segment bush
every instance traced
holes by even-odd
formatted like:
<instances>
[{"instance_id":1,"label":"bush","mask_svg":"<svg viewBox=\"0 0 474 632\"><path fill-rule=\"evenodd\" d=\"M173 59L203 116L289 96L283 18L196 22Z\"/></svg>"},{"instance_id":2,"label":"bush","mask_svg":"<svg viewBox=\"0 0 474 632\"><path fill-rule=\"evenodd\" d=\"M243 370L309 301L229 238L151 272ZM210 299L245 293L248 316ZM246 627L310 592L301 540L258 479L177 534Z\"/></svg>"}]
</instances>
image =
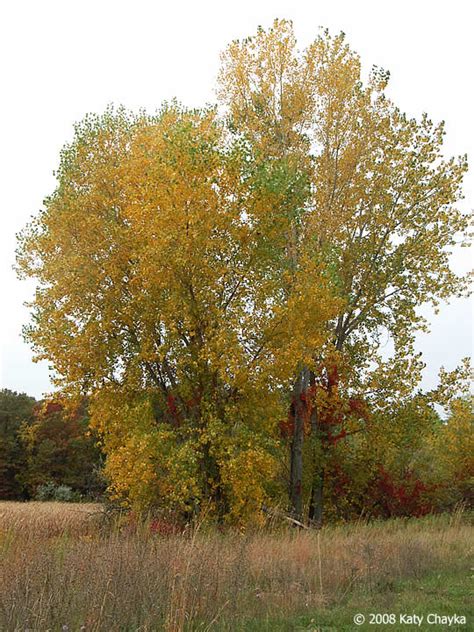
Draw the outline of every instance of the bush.
<instances>
[{"instance_id":1,"label":"bush","mask_svg":"<svg viewBox=\"0 0 474 632\"><path fill-rule=\"evenodd\" d=\"M81 495L70 487L66 485L58 485L51 481L38 487L35 495L35 499L41 501L46 501L51 500L61 502L79 502L81 499Z\"/></svg>"}]
</instances>

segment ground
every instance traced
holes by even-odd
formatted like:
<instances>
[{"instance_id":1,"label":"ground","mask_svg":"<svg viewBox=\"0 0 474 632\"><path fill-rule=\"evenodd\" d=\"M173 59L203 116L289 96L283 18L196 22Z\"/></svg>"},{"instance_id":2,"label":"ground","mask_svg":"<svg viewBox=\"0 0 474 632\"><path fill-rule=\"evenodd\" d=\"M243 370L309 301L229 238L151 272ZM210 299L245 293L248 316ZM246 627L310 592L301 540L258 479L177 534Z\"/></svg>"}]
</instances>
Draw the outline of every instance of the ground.
<instances>
[{"instance_id":1,"label":"ground","mask_svg":"<svg viewBox=\"0 0 474 632\"><path fill-rule=\"evenodd\" d=\"M256 631L403 630L472 630L473 614L469 599L473 562L468 558L473 529L466 514L324 527L320 532L278 528L223 533L205 525L178 535L151 518L139 524L127 518L108 520L100 505L86 504L1 502L0 507L0 631L157 631L178 632L182 630ZM450 624L427 624L426 617L429 613L458 618ZM400 615L424 617L419 626L400 621ZM353 621L357 613L365 616L366 623L358 626ZM393 617L382 623L374 615ZM459 623L459 616L467 617L466 625Z\"/></svg>"}]
</instances>

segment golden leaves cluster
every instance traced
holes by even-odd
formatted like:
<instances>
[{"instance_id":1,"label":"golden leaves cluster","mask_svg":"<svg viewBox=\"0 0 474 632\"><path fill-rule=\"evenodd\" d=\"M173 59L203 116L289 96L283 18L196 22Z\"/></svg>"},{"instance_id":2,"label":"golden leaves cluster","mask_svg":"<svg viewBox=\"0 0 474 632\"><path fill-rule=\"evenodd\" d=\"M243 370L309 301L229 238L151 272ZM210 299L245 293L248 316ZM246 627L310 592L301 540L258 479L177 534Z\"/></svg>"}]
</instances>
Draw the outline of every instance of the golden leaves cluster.
<instances>
[{"instance_id":1,"label":"golden leaves cluster","mask_svg":"<svg viewBox=\"0 0 474 632\"><path fill-rule=\"evenodd\" d=\"M62 151L56 191L45 201L45 208L20 236L17 262L20 274L38 279L31 324L25 331L40 358L46 358L54 368L58 387L73 393L87 393L92 399L92 422L102 433L108 457L107 469L115 491L141 507L156 502L189 509L211 496L219 512L236 518L256 512L279 465L278 421L285 416L292 385L301 366L314 368L335 357L348 367L345 394L372 389L380 394L398 383L405 385L421 370L413 349L413 331L424 324L415 309L424 302L436 303L466 288L449 267L449 253L459 235L465 235L468 220L456 209L467 159L445 159L442 152L443 125L406 118L384 94L389 75L377 68L364 83L359 59L341 35L321 34L304 52L298 52L291 22L277 20L269 30L259 29L255 37L231 44L223 55L219 84L220 109L188 110L173 103L153 116L110 109L101 116L88 116L77 126L74 141ZM380 340L386 332L395 342L395 359L390 366L379 358Z\"/></svg>"}]
</instances>

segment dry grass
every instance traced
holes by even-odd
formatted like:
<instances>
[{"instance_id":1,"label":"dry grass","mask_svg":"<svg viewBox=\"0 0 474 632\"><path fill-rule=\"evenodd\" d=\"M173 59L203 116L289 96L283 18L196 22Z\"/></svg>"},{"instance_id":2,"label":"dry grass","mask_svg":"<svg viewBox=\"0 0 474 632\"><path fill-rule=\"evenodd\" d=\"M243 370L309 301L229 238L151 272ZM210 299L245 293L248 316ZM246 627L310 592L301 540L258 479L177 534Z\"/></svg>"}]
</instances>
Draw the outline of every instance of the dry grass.
<instances>
[{"instance_id":1,"label":"dry grass","mask_svg":"<svg viewBox=\"0 0 474 632\"><path fill-rule=\"evenodd\" d=\"M246 629L252 622L340 604L354 590L372 594L389 589L397 580L422 577L426 573L465 566L472 530L461 516L326 528L318 532L281 531L277 533L260 532L248 534L201 532L163 537L150 535L146 525L133 534L116 526L104 532L97 520L99 507L95 505L72 505L52 503L0 503L0 630L83 630L132 631L229 630Z\"/></svg>"},{"instance_id":2,"label":"dry grass","mask_svg":"<svg viewBox=\"0 0 474 632\"><path fill-rule=\"evenodd\" d=\"M0 534L10 531L24 538L43 539L66 534L78 536L97 532L97 525L102 513L102 508L100 504L86 503L34 502L23 503L10 501L0 501Z\"/></svg>"}]
</instances>

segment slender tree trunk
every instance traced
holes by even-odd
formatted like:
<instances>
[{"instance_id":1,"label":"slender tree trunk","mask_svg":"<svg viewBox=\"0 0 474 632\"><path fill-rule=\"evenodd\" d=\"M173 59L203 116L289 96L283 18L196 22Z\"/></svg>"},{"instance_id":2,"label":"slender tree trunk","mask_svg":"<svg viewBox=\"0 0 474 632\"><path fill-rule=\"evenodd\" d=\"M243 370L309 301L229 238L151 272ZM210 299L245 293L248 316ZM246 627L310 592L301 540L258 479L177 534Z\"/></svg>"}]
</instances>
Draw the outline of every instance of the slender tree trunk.
<instances>
[{"instance_id":1,"label":"slender tree trunk","mask_svg":"<svg viewBox=\"0 0 474 632\"><path fill-rule=\"evenodd\" d=\"M324 469L321 463L319 464L313 473L313 477L310 497L309 512L308 514L309 522L320 528L323 522L323 501L324 479Z\"/></svg>"},{"instance_id":2,"label":"slender tree trunk","mask_svg":"<svg viewBox=\"0 0 474 632\"><path fill-rule=\"evenodd\" d=\"M305 404L301 396L307 389L309 381L309 371L303 368L298 377L293 390L292 400L292 410L294 421L294 427L291 445L290 482L290 488L289 492L291 507L291 511L294 518L301 521L303 517L303 498L302 494L303 462L304 426L305 414Z\"/></svg>"},{"instance_id":3,"label":"slender tree trunk","mask_svg":"<svg viewBox=\"0 0 474 632\"><path fill-rule=\"evenodd\" d=\"M310 419L311 433L311 487L308 516L309 522L318 527L322 527L323 515L323 498L324 476L324 467L322 437L317 407L313 402ZM315 381L314 372L310 372L310 385L314 387Z\"/></svg>"}]
</instances>

